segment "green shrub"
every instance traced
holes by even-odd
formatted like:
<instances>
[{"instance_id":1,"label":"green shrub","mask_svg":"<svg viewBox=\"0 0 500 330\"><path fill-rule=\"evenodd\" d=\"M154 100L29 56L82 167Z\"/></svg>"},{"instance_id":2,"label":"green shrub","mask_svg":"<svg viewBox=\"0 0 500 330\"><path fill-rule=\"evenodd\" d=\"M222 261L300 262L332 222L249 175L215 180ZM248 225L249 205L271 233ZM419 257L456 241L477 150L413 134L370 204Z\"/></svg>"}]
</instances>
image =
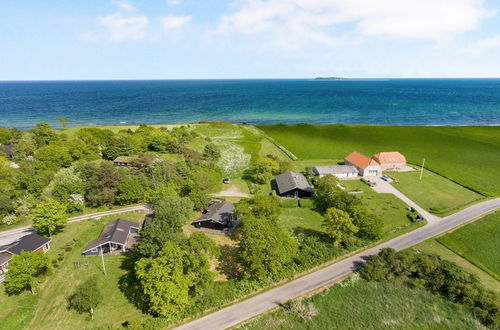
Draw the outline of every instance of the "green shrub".
<instances>
[{"instance_id":1,"label":"green shrub","mask_svg":"<svg viewBox=\"0 0 500 330\"><path fill-rule=\"evenodd\" d=\"M312 199L300 199L299 202L299 206L302 208L307 208L311 209L315 207L314 202Z\"/></svg>"}]
</instances>

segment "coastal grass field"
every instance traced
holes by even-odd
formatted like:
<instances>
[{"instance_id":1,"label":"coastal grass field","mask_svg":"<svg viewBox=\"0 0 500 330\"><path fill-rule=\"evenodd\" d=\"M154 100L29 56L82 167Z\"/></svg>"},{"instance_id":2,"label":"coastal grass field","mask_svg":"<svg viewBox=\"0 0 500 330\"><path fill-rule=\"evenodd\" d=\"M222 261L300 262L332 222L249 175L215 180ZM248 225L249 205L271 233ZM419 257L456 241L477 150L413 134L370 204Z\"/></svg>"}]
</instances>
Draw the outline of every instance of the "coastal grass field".
<instances>
[{"instance_id":1,"label":"coastal grass field","mask_svg":"<svg viewBox=\"0 0 500 330\"><path fill-rule=\"evenodd\" d=\"M275 312L263 315L238 328L243 330L264 329L309 329L313 330L322 329L478 329L485 329L472 315L469 311L460 306L422 289L411 289L396 282L373 282L359 281L348 286L336 285L313 297L302 300L299 304L313 306L309 309L317 313L306 312L300 313L290 308L282 307ZM317 314L309 319L304 320L299 315L310 315Z\"/></svg>"},{"instance_id":2,"label":"coastal grass field","mask_svg":"<svg viewBox=\"0 0 500 330\"><path fill-rule=\"evenodd\" d=\"M437 241L460 256L466 259L498 280L500 280L500 265L499 258L500 236L500 212L496 212L485 217L479 220L438 238Z\"/></svg>"},{"instance_id":3,"label":"coastal grass field","mask_svg":"<svg viewBox=\"0 0 500 330\"><path fill-rule=\"evenodd\" d=\"M459 208L478 201L485 197L475 192L465 188L437 174L430 171L424 170L421 181L420 178L420 171L404 172L391 172L390 176L398 181L398 183L394 183L393 186L419 205L425 209L437 215L445 215Z\"/></svg>"},{"instance_id":4,"label":"coastal grass field","mask_svg":"<svg viewBox=\"0 0 500 330\"><path fill-rule=\"evenodd\" d=\"M127 272L123 262L126 257L120 256L105 256L106 275L102 271L101 257L84 257L81 251L88 241L97 238L105 224L116 219L118 216L108 216L98 220L84 221L68 224L64 230L60 233L53 235L49 254L51 261L56 260L57 266L51 263L52 269L51 274L42 282L35 295L25 291L21 295L7 296L4 291L0 289L0 320L0 329L4 330L31 329L82 329L104 327L118 327L125 321L144 317L148 317L132 304L120 288L122 283L123 277ZM104 298L101 304L95 309L94 320L90 321L89 315L79 314L75 311L67 309L67 299L79 284L96 274ZM120 218L140 223L144 217L143 210L120 214Z\"/></svg>"},{"instance_id":5,"label":"coastal grass field","mask_svg":"<svg viewBox=\"0 0 500 330\"><path fill-rule=\"evenodd\" d=\"M370 155L382 151L399 151L405 155L410 163L420 165L425 157L427 168L451 180L487 196L500 196L500 181L498 177L498 164L500 164L500 127L491 126L471 127L430 127L355 125L331 124L326 125L306 124L278 124L257 126L263 131L294 154L301 160L310 159L342 159L352 151L357 151Z\"/></svg>"}]
</instances>

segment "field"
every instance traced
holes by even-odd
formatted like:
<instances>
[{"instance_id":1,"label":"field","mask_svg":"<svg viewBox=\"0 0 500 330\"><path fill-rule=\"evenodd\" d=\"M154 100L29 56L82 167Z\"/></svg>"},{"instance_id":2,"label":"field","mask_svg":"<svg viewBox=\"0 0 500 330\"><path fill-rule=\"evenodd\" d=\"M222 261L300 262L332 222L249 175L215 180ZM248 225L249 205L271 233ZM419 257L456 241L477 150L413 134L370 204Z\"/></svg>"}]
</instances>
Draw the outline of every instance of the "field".
<instances>
[{"instance_id":1,"label":"field","mask_svg":"<svg viewBox=\"0 0 500 330\"><path fill-rule=\"evenodd\" d=\"M306 208L301 208L298 207L294 208L281 208L280 222L286 229L291 230L297 228L312 229L318 231L322 231L321 225L323 218L320 214L310 209Z\"/></svg>"},{"instance_id":2,"label":"field","mask_svg":"<svg viewBox=\"0 0 500 330\"><path fill-rule=\"evenodd\" d=\"M248 324L241 326L240 329L357 329L483 329L479 322L475 320L471 314L460 306L447 301L440 297L423 290L410 289L397 283L382 283L359 281L349 286L337 285L317 295L303 301L302 305L313 304L313 310L317 310L317 315L308 320L302 320L292 309L281 308L276 312L262 316Z\"/></svg>"},{"instance_id":3,"label":"field","mask_svg":"<svg viewBox=\"0 0 500 330\"><path fill-rule=\"evenodd\" d=\"M420 171L393 173L389 175L400 182L393 184L393 186L422 207L435 214L444 215L459 208L477 201L483 197L483 196L461 186L435 173L424 170L422 180L419 181Z\"/></svg>"},{"instance_id":4,"label":"field","mask_svg":"<svg viewBox=\"0 0 500 330\"><path fill-rule=\"evenodd\" d=\"M420 164L426 158L426 167L448 178L485 195L494 196L500 196L500 180L498 180L498 164L500 164L500 127L419 127L397 126L345 125L321 125L301 124L289 125L282 124L258 127L301 159L342 159L352 151L358 151L369 155L382 151L399 151L406 155L409 162L413 164Z\"/></svg>"},{"instance_id":5,"label":"field","mask_svg":"<svg viewBox=\"0 0 500 330\"><path fill-rule=\"evenodd\" d=\"M81 253L84 245L89 241L96 238L101 231L105 223L116 219L116 215L92 221L85 221L68 224L64 231L52 237L51 249L49 253L51 260L57 260L57 266L53 267L52 273L41 285L36 295L26 292L16 296L6 296L2 289L0 295L0 303L2 307L0 311L0 329L12 330L17 329L79 329L103 326L118 326L125 321L148 316L142 314L129 300L120 288L123 278L127 271L123 264L125 257L119 256L105 256L106 276L102 271L101 259L97 257L83 257ZM95 311L94 320L90 321L87 315L83 315L68 309L66 299L74 290L77 285L92 275L97 275L104 298L103 302ZM141 210L120 215L124 219L137 222L142 221L144 214Z\"/></svg>"},{"instance_id":6,"label":"field","mask_svg":"<svg viewBox=\"0 0 500 330\"><path fill-rule=\"evenodd\" d=\"M500 280L500 265L498 253L500 244L500 212L497 212L457 230L438 238L438 242L442 244L457 254L466 259L498 280Z\"/></svg>"}]
</instances>

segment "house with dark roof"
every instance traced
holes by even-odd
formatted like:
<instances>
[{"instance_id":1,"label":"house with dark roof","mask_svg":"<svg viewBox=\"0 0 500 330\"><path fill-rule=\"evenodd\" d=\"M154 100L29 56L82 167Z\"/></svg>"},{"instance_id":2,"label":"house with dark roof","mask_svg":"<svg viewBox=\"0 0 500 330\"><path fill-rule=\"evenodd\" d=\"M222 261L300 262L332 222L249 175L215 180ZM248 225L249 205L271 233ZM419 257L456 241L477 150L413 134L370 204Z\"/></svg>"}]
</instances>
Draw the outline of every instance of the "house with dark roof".
<instances>
[{"instance_id":1,"label":"house with dark roof","mask_svg":"<svg viewBox=\"0 0 500 330\"><path fill-rule=\"evenodd\" d=\"M12 145L1 145L0 148L6 155L6 156L8 159L12 159L14 155L14 146Z\"/></svg>"},{"instance_id":2,"label":"house with dark roof","mask_svg":"<svg viewBox=\"0 0 500 330\"><path fill-rule=\"evenodd\" d=\"M227 228L233 228L239 223L235 217L235 208L233 204L229 202L223 201L218 201L212 203L206 210L202 216L197 219L193 221L193 225L198 228L202 227L207 228L219 230L223 230Z\"/></svg>"},{"instance_id":3,"label":"house with dark roof","mask_svg":"<svg viewBox=\"0 0 500 330\"><path fill-rule=\"evenodd\" d=\"M355 166L349 165L336 165L334 166L316 166L312 167L312 171L317 177L321 178L327 175L333 175L340 179L357 178L359 172Z\"/></svg>"},{"instance_id":4,"label":"house with dark roof","mask_svg":"<svg viewBox=\"0 0 500 330\"><path fill-rule=\"evenodd\" d=\"M278 195L283 197L298 198L310 198L314 196L314 192L304 175L294 172L287 172L276 176L276 184Z\"/></svg>"},{"instance_id":5,"label":"house with dark roof","mask_svg":"<svg viewBox=\"0 0 500 330\"><path fill-rule=\"evenodd\" d=\"M353 152L346 156L344 160L345 165L350 165L355 167L359 172L359 174L365 177L374 176L380 176L382 173L382 169L379 162L374 159L357 152Z\"/></svg>"},{"instance_id":6,"label":"house with dark roof","mask_svg":"<svg viewBox=\"0 0 500 330\"><path fill-rule=\"evenodd\" d=\"M36 233L33 233L22 237L15 242L9 245L0 248L0 278L3 274L5 272L10 261L15 255L20 255L22 251L32 252L37 253L44 253L50 250L50 245L51 239L41 236Z\"/></svg>"},{"instance_id":7,"label":"house with dark roof","mask_svg":"<svg viewBox=\"0 0 500 330\"><path fill-rule=\"evenodd\" d=\"M83 250L83 254L86 256L93 256L98 255L101 253L111 253L115 252L122 253L130 249L135 241L134 239L139 231L139 224L121 219L118 219L105 225L103 230L98 238L88 243Z\"/></svg>"}]
</instances>

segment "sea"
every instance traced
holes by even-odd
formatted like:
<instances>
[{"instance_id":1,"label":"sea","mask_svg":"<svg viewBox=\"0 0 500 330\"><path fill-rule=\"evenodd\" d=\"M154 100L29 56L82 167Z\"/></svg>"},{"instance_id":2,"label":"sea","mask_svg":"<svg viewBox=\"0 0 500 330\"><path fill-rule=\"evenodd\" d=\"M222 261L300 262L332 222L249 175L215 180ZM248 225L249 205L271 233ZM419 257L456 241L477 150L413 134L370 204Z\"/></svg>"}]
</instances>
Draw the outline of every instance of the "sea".
<instances>
[{"instance_id":1,"label":"sea","mask_svg":"<svg viewBox=\"0 0 500 330\"><path fill-rule=\"evenodd\" d=\"M187 123L222 120L237 123L267 124L278 123L329 123L407 125L500 125L500 79L353 79L349 80L277 79L257 80L141 80L119 81L20 81L0 82L0 127L29 128L42 121L58 127L58 118L68 118L70 126L93 125L130 125L142 123L153 124Z\"/></svg>"}]
</instances>

